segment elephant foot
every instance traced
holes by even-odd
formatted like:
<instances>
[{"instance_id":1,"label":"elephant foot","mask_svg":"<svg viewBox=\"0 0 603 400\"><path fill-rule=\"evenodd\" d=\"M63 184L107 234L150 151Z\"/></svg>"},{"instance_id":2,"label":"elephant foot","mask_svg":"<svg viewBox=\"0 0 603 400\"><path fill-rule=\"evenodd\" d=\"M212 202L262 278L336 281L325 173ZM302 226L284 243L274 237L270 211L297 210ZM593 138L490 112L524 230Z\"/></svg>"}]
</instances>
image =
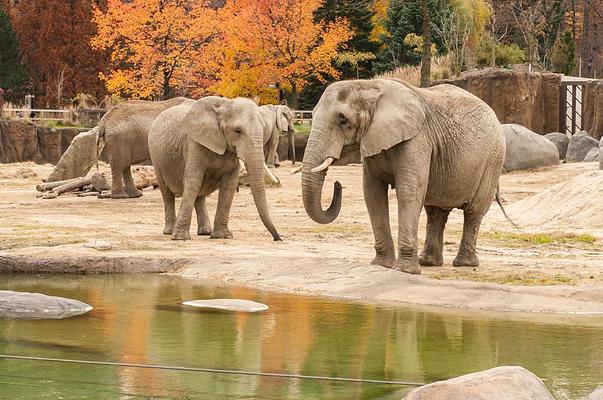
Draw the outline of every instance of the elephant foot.
<instances>
[{"instance_id":1,"label":"elephant foot","mask_svg":"<svg viewBox=\"0 0 603 400\"><path fill-rule=\"evenodd\" d=\"M138 198L143 196L143 192L135 188L133 190L131 189L126 189L126 192L130 198Z\"/></svg>"},{"instance_id":2,"label":"elephant foot","mask_svg":"<svg viewBox=\"0 0 603 400\"><path fill-rule=\"evenodd\" d=\"M476 254L475 253L471 254L463 254L459 253L453 261L453 266L456 267L478 267L479 265L479 260Z\"/></svg>"},{"instance_id":3,"label":"elephant foot","mask_svg":"<svg viewBox=\"0 0 603 400\"><path fill-rule=\"evenodd\" d=\"M278 166L279 168L281 164L279 162L275 162L274 165L274 167L278 168Z\"/></svg>"},{"instance_id":4,"label":"elephant foot","mask_svg":"<svg viewBox=\"0 0 603 400\"><path fill-rule=\"evenodd\" d=\"M174 232L172 235L172 240L190 240L191 238L190 233L185 231L174 231Z\"/></svg>"},{"instance_id":5,"label":"elephant foot","mask_svg":"<svg viewBox=\"0 0 603 400\"><path fill-rule=\"evenodd\" d=\"M212 229L211 225L205 225L207 226L202 226L198 227L197 231L197 235L202 236L210 235L212 233Z\"/></svg>"},{"instance_id":6,"label":"elephant foot","mask_svg":"<svg viewBox=\"0 0 603 400\"><path fill-rule=\"evenodd\" d=\"M396 261L394 257L390 257L378 255L371 261L372 266L373 265L380 265L387 268L392 268L396 265Z\"/></svg>"},{"instance_id":7,"label":"elephant foot","mask_svg":"<svg viewBox=\"0 0 603 400\"><path fill-rule=\"evenodd\" d=\"M111 198L114 199L127 199L131 197L122 189L120 190L112 190L111 193Z\"/></svg>"},{"instance_id":8,"label":"elephant foot","mask_svg":"<svg viewBox=\"0 0 603 400\"><path fill-rule=\"evenodd\" d=\"M442 266L443 264L443 258L441 255L437 255L424 252L420 255L419 259L419 263L421 266L434 267Z\"/></svg>"},{"instance_id":9,"label":"elephant foot","mask_svg":"<svg viewBox=\"0 0 603 400\"><path fill-rule=\"evenodd\" d=\"M210 238L213 239L231 239L233 238L233 234L227 229L216 229L211 232Z\"/></svg>"},{"instance_id":10,"label":"elephant foot","mask_svg":"<svg viewBox=\"0 0 603 400\"><path fill-rule=\"evenodd\" d=\"M168 227L166 226L163 231L162 233L165 235L172 235L174 230L174 228L172 227Z\"/></svg>"},{"instance_id":11,"label":"elephant foot","mask_svg":"<svg viewBox=\"0 0 603 400\"><path fill-rule=\"evenodd\" d=\"M417 260L415 259L413 260L398 260L395 265L394 269L400 270L399 271L411 274L421 274L421 268Z\"/></svg>"}]
</instances>

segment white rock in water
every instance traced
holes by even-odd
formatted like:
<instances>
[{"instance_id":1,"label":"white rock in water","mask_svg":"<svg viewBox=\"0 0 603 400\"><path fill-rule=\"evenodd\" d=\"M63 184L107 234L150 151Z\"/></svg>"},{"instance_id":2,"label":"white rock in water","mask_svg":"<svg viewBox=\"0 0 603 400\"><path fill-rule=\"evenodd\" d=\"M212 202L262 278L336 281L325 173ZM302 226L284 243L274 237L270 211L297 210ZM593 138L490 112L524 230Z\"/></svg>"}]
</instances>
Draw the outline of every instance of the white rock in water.
<instances>
[{"instance_id":1,"label":"white rock in water","mask_svg":"<svg viewBox=\"0 0 603 400\"><path fill-rule=\"evenodd\" d=\"M208 308L222 310L242 312L260 312L269 309L267 305L249 300L231 299L210 299L206 300L199 300L183 302L182 304L189 306L201 308Z\"/></svg>"},{"instance_id":2,"label":"white rock in water","mask_svg":"<svg viewBox=\"0 0 603 400\"><path fill-rule=\"evenodd\" d=\"M93 309L93 307L85 303L76 300L52 296L36 293L8 291L0 290L0 318L35 319L61 319L86 313Z\"/></svg>"}]
</instances>

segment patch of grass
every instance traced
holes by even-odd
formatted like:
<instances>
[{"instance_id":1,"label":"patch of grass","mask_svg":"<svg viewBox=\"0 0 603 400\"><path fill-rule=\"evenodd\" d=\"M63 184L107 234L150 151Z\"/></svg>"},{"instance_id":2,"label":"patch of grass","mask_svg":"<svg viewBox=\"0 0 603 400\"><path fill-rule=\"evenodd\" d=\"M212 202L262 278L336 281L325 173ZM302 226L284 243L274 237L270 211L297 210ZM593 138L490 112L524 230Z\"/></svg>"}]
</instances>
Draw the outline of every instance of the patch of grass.
<instances>
[{"instance_id":1,"label":"patch of grass","mask_svg":"<svg viewBox=\"0 0 603 400\"><path fill-rule=\"evenodd\" d=\"M41 125L47 126L53 128L88 128L84 126L83 125L67 121L39 121L38 124Z\"/></svg>"},{"instance_id":2,"label":"patch of grass","mask_svg":"<svg viewBox=\"0 0 603 400\"><path fill-rule=\"evenodd\" d=\"M444 280L448 279L457 280L463 280L477 282L493 283L510 285L527 286L542 286L565 285L577 285L578 283L574 278L558 274L554 275L536 275L532 273L524 275L520 274L494 275L480 275L474 272L455 271L453 272L448 271L435 273L429 277L438 280Z\"/></svg>"},{"instance_id":3,"label":"patch of grass","mask_svg":"<svg viewBox=\"0 0 603 400\"><path fill-rule=\"evenodd\" d=\"M304 124L296 123L295 126L295 132L298 133L306 135L309 135L311 131L312 127L312 125L310 124Z\"/></svg>"},{"instance_id":4,"label":"patch of grass","mask_svg":"<svg viewBox=\"0 0 603 400\"><path fill-rule=\"evenodd\" d=\"M597 241L596 237L587 233L579 234L559 232L545 233L514 233L493 231L495 232L485 232L483 236L489 239L507 241L525 243L537 245L554 244L584 243L589 244L593 244Z\"/></svg>"}]
</instances>

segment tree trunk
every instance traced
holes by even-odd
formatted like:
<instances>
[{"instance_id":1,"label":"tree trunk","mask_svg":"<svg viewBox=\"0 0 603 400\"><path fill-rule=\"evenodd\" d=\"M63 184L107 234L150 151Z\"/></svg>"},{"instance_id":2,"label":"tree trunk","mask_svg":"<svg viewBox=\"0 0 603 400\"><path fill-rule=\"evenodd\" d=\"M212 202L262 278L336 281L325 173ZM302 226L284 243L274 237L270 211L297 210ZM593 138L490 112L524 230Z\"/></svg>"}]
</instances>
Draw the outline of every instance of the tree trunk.
<instances>
[{"instance_id":1,"label":"tree trunk","mask_svg":"<svg viewBox=\"0 0 603 400\"><path fill-rule=\"evenodd\" d=\"M590 57L591 51L591 45L590 47L591 40L588 38L592 35L590 19L591 9L591 0L585 0L584 3L583 22L581 44L581 57L580 59L582 75L587 77L589 74L587 67L588 61Z\"/></svg>"},{"instance_id":2,"label":"tree trunk","mask_svg":"<svg viewBox=\"0 0 603 400\"><path fill-rule=\"evenodd\" d=\"M290 102L289 107L293 110L297 110L298 108L298 97L297 86L295 82L291 82L291 89Z\"/></svg>"},{"instance_id":3,"label":"tree trunk","mask_svg":"<svg viewBox=\"0 0 603 400\"><path fill-rule=\"evenodd\" d=\"M421 72L421 87L429 87L431 80L431 36L430 23L429 0L422 0L423 22L423 50Z\"/></svg>"}]
</instances>

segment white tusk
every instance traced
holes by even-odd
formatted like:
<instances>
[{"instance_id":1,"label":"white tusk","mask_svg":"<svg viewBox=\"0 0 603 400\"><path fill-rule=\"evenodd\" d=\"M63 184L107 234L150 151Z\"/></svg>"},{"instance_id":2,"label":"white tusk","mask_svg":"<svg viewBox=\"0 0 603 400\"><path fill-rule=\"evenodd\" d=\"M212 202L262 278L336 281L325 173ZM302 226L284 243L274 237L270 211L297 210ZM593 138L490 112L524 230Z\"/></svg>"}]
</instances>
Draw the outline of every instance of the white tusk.
<instances>
[{"instance_id":1,"label":"white tusk","mask_svg":"<svg viewBox=\"0 0 603 400\"><path fill-rule=\"evenodd\" d=\"M244 163L243 160L239 159L240 169L242 171L246 171L246 168Z\"/></svg>"},{"instance_id":2,"label":"white tusk","mask_svg":"<svg viewBox=\"0 0 603 400\"><path fill-rule=\"evenodd\" d=\"M316 167L311 170L311 172L319 172L328 168L335 160L333 157L328 157L323 163Z\"/></svg>"},{"instance_id":3,"label":"white tusk","mask_svg":"<svg viewBox=\"0 0 603 400\"><path fill-rule=\"evenodd\" d=\"M266 175L270 178L273 183L277 183L279 182L278 180L273 174L270 170L265 162L263 163L264 167L264 170Z\"/></svg>"},{"instance_id":4,"label":"white tusk","mask_svg":"<svg viewBox=\"0 0 603 400\"><path fill-rule=\"evenodd\" d=\"M300 165L291 171L290 174L293 175L298 173L302 171L303 167L303 164L300 164Z\"/></svg>"}]
</instances>

